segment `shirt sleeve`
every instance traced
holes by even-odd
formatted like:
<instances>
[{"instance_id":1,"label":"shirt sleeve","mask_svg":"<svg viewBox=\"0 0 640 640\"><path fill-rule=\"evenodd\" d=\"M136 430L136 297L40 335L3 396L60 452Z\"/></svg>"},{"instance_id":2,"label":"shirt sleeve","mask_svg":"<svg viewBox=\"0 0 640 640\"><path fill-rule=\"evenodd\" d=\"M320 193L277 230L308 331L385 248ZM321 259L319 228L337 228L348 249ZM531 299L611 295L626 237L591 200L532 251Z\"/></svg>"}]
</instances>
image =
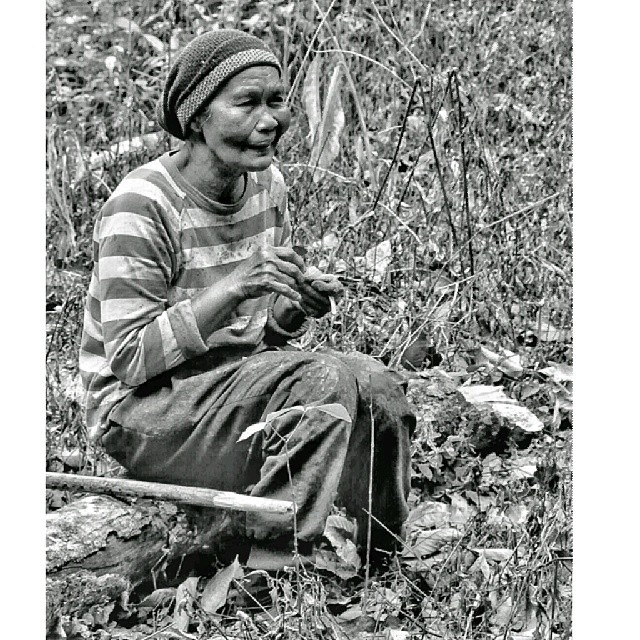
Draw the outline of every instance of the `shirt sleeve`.
<instances>
[{"instance_id":1,"label":"shirt sleeve","mask_svg":"<svg viewBox=\"0 0 640 640\"><path fill-rule=\"evenodd\" d=\"M160 204L154 199L132 192L125 192L106 202L96 232L96 250L101 322L106 356L113 374L124 383L134 387L190 358L208 350L198 328L190 300L184 300L172 306L168 306L168 292L177 258Z\"/></svg>"}]
</instances>

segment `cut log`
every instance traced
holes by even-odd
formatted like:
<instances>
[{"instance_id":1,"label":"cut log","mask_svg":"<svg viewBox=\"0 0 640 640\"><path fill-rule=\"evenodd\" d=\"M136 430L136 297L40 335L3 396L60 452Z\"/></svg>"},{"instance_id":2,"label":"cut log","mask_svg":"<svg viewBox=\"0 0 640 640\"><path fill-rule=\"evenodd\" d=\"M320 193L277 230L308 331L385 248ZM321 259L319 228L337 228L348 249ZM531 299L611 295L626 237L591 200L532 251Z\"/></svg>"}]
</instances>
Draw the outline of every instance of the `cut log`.
<instances>
[{"instance_id":1,"label":"cut log","mask_svg":"<svg viewBox=\"0 0 640 640\"><path fill-rule=\"evenodd\" d=\"M79 499L46 516L46 568L47 574L46 593L47 621L49 629L61 615L78 615L108 607L119 600L125 603L132 587L152 577L153 570L162 564L189 554L219 548L223 541L233 537L245 517L244 513L187 507L164 502L158 503L147 500L137 500L132 504L106 496L90 496Z\"/></svg>"}]
</instances>

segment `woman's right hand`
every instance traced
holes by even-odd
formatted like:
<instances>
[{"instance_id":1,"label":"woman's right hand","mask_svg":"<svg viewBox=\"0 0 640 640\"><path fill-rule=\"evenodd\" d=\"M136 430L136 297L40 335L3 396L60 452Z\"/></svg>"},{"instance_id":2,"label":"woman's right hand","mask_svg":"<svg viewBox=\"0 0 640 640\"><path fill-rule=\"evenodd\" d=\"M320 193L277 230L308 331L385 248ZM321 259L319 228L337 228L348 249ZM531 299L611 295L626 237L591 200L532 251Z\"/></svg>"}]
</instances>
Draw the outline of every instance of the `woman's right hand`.
<instances>
[{"instance_id":1,"label":"woman's right hand","mask_svg":"<svg viewBox=\"0 0 640 640\"><path fill-rule=\"evenodd\" d=\"M256 298L272 293L276 293L297 302L302 299L298 289L304 282L304 261L294 250L288 247L276 247L268 246L259 248L236 269L230 276L236 281L242 299Z\"/></svg>"}]
</instances>

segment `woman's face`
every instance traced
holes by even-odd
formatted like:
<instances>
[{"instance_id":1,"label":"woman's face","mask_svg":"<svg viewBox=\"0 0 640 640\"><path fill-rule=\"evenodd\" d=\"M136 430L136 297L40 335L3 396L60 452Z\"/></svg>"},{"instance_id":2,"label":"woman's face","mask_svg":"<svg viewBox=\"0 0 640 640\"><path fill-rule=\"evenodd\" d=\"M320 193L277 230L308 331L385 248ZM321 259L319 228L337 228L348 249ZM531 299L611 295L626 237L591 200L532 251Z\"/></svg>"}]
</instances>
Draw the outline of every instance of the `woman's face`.
<instances>
[{"instance_id":1,"label":"woman's face","mask_svg":"<svg viewBox=\"0 0 640 640\"><path fill-rule=\"evenodd\" d=\"M232 77L209 104L205 117L200 126L207 147L214 162L226 173L240 174L249 171L260 171L268 168L273 159L277 143L282 135L288 128L291 116L285 102L284 89L277 70L270 66L253 66Z\"/></svg>"}]
</instances>

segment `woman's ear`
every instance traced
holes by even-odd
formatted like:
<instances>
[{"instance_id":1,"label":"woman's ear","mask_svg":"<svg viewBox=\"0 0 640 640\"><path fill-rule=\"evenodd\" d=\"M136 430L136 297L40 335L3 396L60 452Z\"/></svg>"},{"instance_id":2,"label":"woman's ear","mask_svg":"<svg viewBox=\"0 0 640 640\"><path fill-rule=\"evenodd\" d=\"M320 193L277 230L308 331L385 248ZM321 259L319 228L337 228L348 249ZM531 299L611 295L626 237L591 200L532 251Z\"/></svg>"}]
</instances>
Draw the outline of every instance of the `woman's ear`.
<instances>
[{"instance_id":1,"label":"woman's ear","mask_svg":"<svg viewBox=\"0 0 640 640\"><path fill-rule=\"evenodd\" d=\"M198 115L188 124L187 139L193 141L202 141L204 137L203 135L202 128L203 123L206 118L201 115Z\"/></svg>"}]
</instances>

